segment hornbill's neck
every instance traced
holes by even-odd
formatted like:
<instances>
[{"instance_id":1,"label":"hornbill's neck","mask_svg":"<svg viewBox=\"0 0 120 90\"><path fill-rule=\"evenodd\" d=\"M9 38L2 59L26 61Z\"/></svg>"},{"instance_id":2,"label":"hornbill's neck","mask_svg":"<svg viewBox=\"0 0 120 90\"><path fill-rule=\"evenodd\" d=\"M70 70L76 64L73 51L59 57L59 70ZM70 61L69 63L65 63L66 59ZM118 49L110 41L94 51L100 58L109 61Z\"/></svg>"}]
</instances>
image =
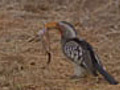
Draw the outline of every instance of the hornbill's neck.
<instances>
[{"instance_id":1,"label":"hornbill's neck","mask_svg":"<svg viewBox=\"0 0 120 90\"><path fill-rule=\"evenodd\" d=\"M66 41L67 40L74 38L78 37L77 36L77 33L75 29L70 23L63 21L62 21L58 23L61 34L61 41L63 45Z\"/></svg>"}]
</instances>

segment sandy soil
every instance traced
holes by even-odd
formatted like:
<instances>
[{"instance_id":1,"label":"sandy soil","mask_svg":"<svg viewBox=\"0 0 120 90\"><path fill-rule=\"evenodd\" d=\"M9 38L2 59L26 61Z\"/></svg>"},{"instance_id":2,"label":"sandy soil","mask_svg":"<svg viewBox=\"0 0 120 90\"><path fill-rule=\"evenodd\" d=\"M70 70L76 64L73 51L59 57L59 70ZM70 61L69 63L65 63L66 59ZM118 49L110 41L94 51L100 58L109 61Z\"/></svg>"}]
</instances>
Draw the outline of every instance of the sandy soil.
<instances>
[{"instance_id":1,"label":"sandy soil","mask_svg":"<svg viewBox=\"0 0 120 90\"><path fill-rule=\"evenodd\" d=\"M28 43L27 40L36 34L43 26L43 22L56 21L67 21L72 23L75 27L80 36L81 36L93 46L100 57L108 72L114 76L119 82L120 80L120 23L120 0L91 0L75 0L20 0L0 0L0 90L120 90L120 85L109 85L100 75L98 81L95 77L90 77L82 78L78 80L71 80L70 77L73 73L73 66L71 62L62 54L60 43L60 37L57 31L50 31L51 38L52 56L52 61L50 65L46 69L42 68L46 65L47 57L43 48L40 42L36 42Z\"/></svg>"}]
</instances>

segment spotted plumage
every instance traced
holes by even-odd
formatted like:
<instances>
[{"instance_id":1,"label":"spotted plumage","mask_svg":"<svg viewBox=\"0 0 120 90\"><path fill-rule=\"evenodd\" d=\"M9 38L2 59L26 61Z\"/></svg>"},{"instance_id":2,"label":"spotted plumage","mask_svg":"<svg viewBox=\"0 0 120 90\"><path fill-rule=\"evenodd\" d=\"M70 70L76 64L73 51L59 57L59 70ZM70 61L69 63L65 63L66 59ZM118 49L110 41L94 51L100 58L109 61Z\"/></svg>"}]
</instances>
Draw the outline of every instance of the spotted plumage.
<instances>
[{"instance_id":1,"label":"spotted plumage","mask_svg":"<svg viewBox=\"0 0 120 90\"><path fill-rule=\"evenodd\" d=\"M68 41L70 42L66 42L63 47L63 50L66 56L72 60L74 62L78 63L78 59L79 61L79 65L82 60L82 57L83 51L81 46L77 43L73 41Z\"/></svg>"}]
</instances>

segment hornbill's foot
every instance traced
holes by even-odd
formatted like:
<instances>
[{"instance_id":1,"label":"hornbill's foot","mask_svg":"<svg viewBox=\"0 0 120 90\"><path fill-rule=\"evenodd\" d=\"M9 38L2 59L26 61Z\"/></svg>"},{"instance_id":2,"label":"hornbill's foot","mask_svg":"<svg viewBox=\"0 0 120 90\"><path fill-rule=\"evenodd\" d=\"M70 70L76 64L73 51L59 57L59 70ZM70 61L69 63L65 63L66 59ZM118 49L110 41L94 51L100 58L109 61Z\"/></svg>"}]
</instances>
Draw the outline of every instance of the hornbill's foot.
<instances>
[{"instance_id":1,"label":"hornbill's foot","mask_svg":"<svg viewBox=\"0 0 120 90\"><path fill-rule=\"evenodd\" d=\"M77 79L84 78L86 76L84 75L79 76L77 75L73 75L69 78L72 79Z\"/></svg>"}]
</instances>

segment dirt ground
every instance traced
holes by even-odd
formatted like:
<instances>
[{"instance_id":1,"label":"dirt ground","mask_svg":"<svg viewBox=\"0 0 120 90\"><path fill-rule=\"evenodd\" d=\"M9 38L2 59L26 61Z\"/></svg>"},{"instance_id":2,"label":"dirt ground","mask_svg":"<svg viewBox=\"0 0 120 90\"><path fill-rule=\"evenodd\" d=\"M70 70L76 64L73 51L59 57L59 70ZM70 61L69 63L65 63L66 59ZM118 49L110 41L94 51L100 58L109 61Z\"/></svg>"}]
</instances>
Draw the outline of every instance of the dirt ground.
<instances>
[{"instance_id":1,"label":"dirt ground","mask_svg":"<svg viewBox=\"0 0 120 90\"><path fill-rule=\"evenodd\" d=\"M73 74L73 65L63 54L61 50L60 41L60 34L56 31L52 31L50 32L52 52L52 60L51 64L44 69L43 67L45 66L47 61L47 57L43 48L41 42L34 42L30 43L26 41L33 36L43 27L43 23L53 21L67 21L74 25L79 35L91 44L100 57L108 72L114 76L120 82L120 0L0 0L0 90L120 90L120 85L111 85L102 78L104 77L99 76L99 79L92 77L81 78L77 80L69 79Z\"/></svg>"}]
</instances>

